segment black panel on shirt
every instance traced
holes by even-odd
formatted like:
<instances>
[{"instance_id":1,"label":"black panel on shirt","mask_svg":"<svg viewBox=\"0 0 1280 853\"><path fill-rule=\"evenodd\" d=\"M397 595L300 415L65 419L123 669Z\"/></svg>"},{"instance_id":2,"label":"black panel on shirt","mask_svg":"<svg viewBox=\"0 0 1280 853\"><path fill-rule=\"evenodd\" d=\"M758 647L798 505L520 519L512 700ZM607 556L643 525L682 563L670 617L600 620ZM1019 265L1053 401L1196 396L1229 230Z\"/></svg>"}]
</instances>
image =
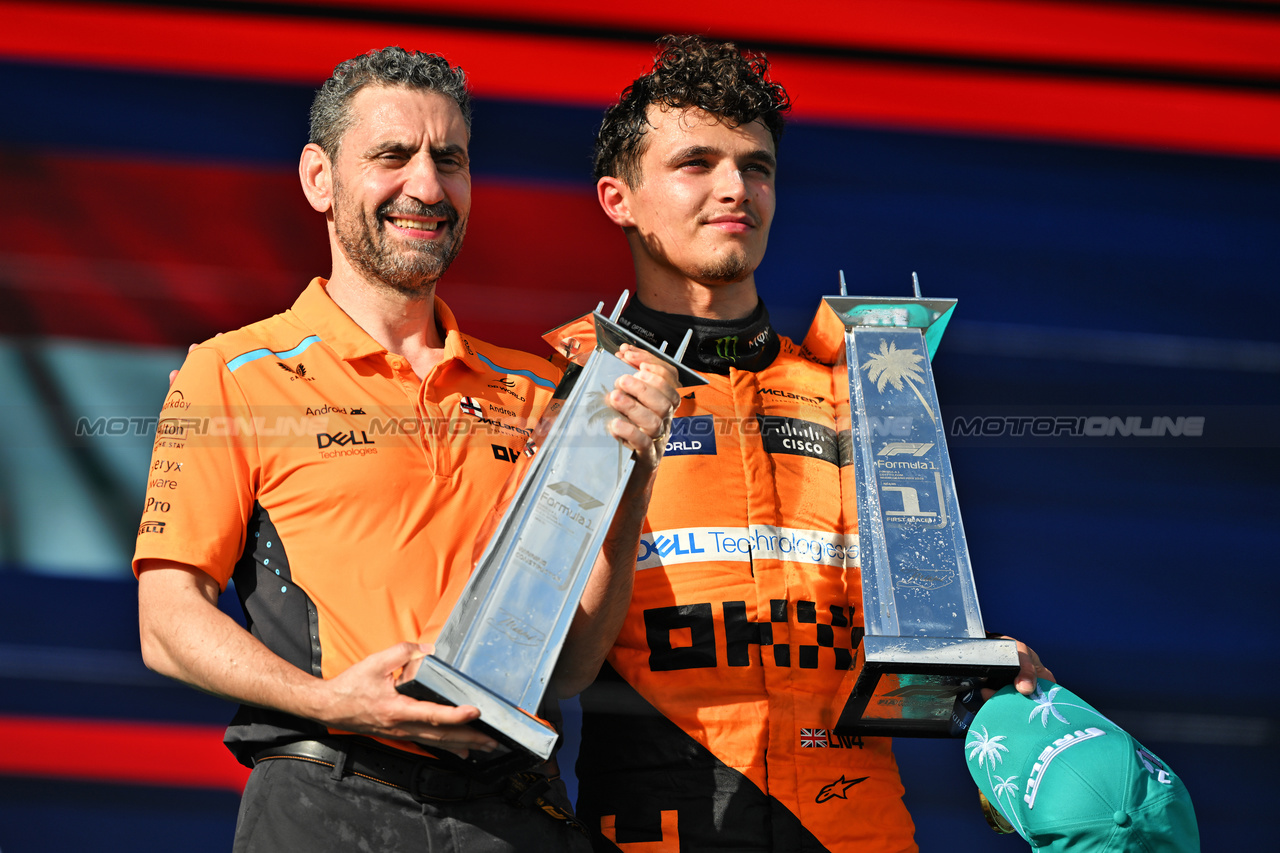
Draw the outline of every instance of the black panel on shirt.
<instances>
[{"instance_id":1,"label":"black panel on shirt","mask_svg":"<svg viewBox=\"0 0 1280 853\"><path fill-rule=\"evenodd\" d=\"M742 851L791 851L798 853L825 853L826 849L785 805L764 793L741 772L729 767L652 706L606 662L594 684L581 694L583 716L582 749L577 764L579 787L577 813L591 831L593 848L600 853L618 853L619 848L600 834L600 817L615 814L617 843L656 841L661 837L661 811L677 810L681 851L721 850Z\"/></svg>"},{"instance_id":2,"label":"black panel on shirt","mask_svg":"<svg viewBox=\"0 0 1280 853\"><path fill-rule=\"evenodd\" d=\"M321 673L321 655L316 607L307 594L293 583L284 546L266 510L256 502L247 526L244 551L233 572L233 579L249 631L278 656L302 670L318 677ZM224 741L242 764L252 766L252 755L267 746L305 738L324 736L328 731L320 724L277 711L242 705L229 725Z\"/></svg>"}]
</instances>

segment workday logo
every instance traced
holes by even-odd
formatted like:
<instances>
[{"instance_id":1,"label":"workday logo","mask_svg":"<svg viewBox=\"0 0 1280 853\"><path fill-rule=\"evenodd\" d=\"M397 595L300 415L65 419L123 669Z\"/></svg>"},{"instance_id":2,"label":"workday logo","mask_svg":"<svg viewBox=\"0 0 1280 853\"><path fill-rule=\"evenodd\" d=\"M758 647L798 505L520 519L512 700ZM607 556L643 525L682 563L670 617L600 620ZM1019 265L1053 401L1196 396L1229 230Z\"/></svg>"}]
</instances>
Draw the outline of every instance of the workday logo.
<instances>
[{"instance_id":1,"label":"workday logo","mask_svg":"<svg viewBox=\"0 0 1280 853\"><path fill-rule=\"evenodd\" d=\"M168 410L185 410L190 408L191 403L185 400L183 393L179 390L174 390L167 397L162 407L162 412Z\"/></svg>"}]
</instances>

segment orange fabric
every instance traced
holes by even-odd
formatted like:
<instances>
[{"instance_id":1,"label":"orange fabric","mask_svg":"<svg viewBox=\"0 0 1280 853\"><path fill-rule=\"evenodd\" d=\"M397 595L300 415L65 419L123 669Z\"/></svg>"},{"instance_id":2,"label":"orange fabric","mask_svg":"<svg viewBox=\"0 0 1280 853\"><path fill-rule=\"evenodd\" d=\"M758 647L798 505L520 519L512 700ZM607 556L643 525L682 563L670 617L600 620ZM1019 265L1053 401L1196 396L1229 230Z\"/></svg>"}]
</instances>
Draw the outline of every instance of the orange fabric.
<instances>
[{"instance_id":1,"label":"orange fabric","mask_svg":"<svg viewBox=\"0 0 1280 853\"><path fill-rule=\"evenodd\" d=\"M913 824L901 800L903 790L888 739L869 737L861 747L832 732L847 695L863 623L856 555L856 520L843 517L836 437L836 394L831 368L802 357L785 338L778 359L758 373L731 369L727 376L709 375L710 386L686 389L650 505L631 606L625 626L609 656L610 664L647 700L686 733L788 808L830 851L914 851ZM674 606L710 605L703 626L687 615L663 622ZM682 826L680 844L707 845L710 840L689 837ZM742 639L758 629L768 642ZM613 784L608 778L583 780L583 784Z\"/></svg>"},{"instance_id":2,"label":"orange fabric","mask_svg":"<svg viewBox=\"0 0 1280 853\"><path fill-rule=\"evenodd\" d=\"M374 652L406 640L430 640L442 625L460 586L473 567L476 535L488 518L536 419L550 399L559 371L535 356L486 344L462 334L450 310L437 298L435 316L446 338L444 359L420 381L404 358L387 352L329 299L322 280L316 278L287 312L206 342L189 355L164 405L133 566L150 557L196 566L226 587L238 560L256 558L259 578L272 570L270 553L287 555L288 581L253 594L269 596L305 595L314 607L320 674L330 678ZM266 511L280 540L274 551L246 541L246 526L257 505Z\"/></svg>"}]
</instances>

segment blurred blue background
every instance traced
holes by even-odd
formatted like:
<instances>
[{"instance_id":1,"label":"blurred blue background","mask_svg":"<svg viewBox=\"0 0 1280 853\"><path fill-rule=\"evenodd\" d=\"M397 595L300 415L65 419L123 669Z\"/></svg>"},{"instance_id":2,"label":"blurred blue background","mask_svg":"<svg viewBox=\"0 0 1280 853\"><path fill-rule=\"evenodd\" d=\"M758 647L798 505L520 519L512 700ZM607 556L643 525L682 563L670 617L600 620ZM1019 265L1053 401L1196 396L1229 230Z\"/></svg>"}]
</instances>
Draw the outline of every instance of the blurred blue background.
<instances>
[{"instance_id":1,"label":"blurred blue background","mask_svg":"<svg viewBox=\"0 0 1280 853\"><path fill-rule=\"evenodd\" d=\"M242 772L218 742L232 706L148 673L138 658L132 554L155 418L186 344L287 308L308 279L329 269L322 223L304 202L294 177L311 94L337 61L383 43L443 52L470 72L476 95L472 153L476 203L466 249L440 291L476 335L540 352L539 333L631 284L626 243L595 207L589 148L603 106L646 65L654 36L666 31L702 31L766 49L796 105L780 150L778 215L759 282L778 327L798 338L843 269L852 294L907 294L915 270L927 294L960 300L934 366L945 419L1040 417L1205 418L1202 436L950 436L952 459L987 626L1030 641L1062 682L1121 723L1182 775L1196 803L1205 851L1259 849L1275 799L1280 690L1270 672L1280 565L1280 331L1280 16L1274 3L948 2L791 4L786 13L756 0L609 11L566 0L527 7L495 0L427 16L400 2L320 2L0 3L0 115L0 649L0 852L229 850ZM958 741L897 742L921 850L1022 850L1025 844L986 829Z\"/></svg>"}]
</instances>

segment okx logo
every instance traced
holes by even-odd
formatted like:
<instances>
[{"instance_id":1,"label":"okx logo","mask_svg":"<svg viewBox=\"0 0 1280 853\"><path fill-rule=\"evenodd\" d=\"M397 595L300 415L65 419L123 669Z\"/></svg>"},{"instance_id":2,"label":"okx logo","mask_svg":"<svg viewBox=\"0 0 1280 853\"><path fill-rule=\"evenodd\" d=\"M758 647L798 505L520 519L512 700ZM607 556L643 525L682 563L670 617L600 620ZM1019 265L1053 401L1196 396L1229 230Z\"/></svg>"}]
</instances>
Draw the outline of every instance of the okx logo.
<instances>
[{"instance_id":1,"label":"okx logo","mask_svg":"<svg viewBox=\"0 0 1280 853\"><path fill-rule=\"evenodd\" d=\"M863 627L851 625L852 609L842 605L829 605L820 616L815 601L770 600L769 612L758 619L751 619L745 601L703 602L646 609L644 615L650 669L655 672L717 667L722 659L730 668L764 664L803 669L832 668L838 671L849 671L864 633Z\"/></svg>"}]
</instances>

